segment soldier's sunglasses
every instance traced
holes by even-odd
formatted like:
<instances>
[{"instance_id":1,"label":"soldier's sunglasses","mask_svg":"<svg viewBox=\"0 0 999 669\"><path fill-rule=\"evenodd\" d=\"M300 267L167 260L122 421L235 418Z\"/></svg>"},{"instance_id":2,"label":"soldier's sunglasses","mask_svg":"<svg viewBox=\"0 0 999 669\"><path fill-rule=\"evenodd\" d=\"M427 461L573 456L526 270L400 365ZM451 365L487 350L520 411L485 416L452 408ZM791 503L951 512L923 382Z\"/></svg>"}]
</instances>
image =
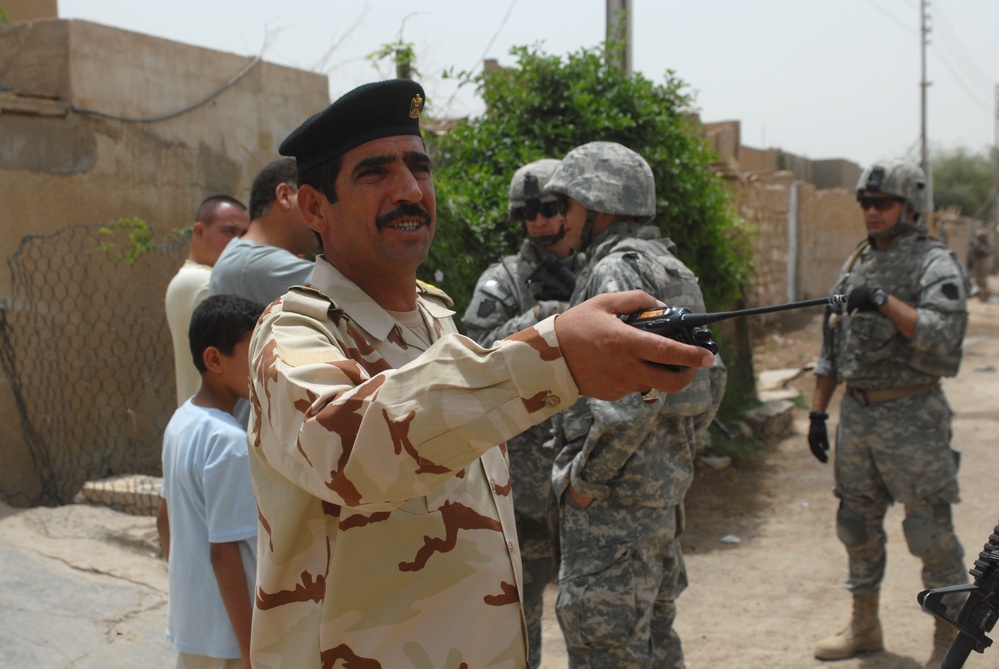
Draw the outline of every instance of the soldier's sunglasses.
<instances>
[{"instance_id":1,"label":"soldier's sunglasses","mask_svg":"<svg viewBox=\"0 0 999 669\"><path fill-rule=\"evenodd\" d=\"M539 215L546 218L551 218L565 213L566 208L561 198L554 201L543 201L539 203L529 203L536 206L526 206L518 207L513 210L513 216L516 220L527 221L532 221Z\"/></svg>"},{"instance_id":2,"label":"soldier's sunglasses","mask_svg":"<svg viewBox=\"0 0 999 669\"><path fill-rule=\"evenodd\" d=\"M872 207L879 211L884 211L892 208L895 204L904 201L900 198L889 196L858 196L857 199L861 209L865 211Z\"/></svg>"}]
</instances>

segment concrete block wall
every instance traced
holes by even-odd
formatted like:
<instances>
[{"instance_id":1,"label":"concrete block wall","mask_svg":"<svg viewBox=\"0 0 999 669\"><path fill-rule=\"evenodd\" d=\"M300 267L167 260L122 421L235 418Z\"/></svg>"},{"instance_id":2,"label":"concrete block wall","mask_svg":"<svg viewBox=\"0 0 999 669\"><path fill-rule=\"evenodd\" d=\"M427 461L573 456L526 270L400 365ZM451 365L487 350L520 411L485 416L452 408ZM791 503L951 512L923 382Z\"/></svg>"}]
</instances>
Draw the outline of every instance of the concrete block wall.
<instances>
[{"instance_id":1,"label":"concrete block wall","mask_svg":"<svg viewBox=\"0 0 999 669\"><path fill-rule=\"evenodd\" d=\"M11 280L4 264L26 235L49 235L73 225L106 223L126 216L147 220L159 240L191 224L197 204L208 195L225 192L247 202L252 179L263 165L276 158L279 142L304 119L330 104L326 76L82 21L49 19L0 26L0 138L0 301L11 299ZM34 476L12 392L6 378L0 379L0 430L0 491L19 490L31 498ZM123 263L117 280L133 289L139 283L138 308L161 311L164 290L176 267L168 266L138 281ZM165 345L160 364L172 371L170 348ZM111 407L110 412L136 412L134 406ZM79 444L84 449L101 448L101 444ZM115 413L109 420L128 419Z\"/></svg>"}]
</instances>

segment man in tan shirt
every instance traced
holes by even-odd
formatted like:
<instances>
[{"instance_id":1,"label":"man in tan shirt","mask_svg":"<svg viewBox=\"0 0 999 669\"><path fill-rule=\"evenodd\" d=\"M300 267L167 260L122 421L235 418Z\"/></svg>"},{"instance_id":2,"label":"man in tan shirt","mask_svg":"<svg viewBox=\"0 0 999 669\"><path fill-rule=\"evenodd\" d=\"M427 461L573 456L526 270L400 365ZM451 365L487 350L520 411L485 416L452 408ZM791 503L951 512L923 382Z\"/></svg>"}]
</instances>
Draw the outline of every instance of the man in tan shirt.
<instances>
[{"instance_id":1,"label":"man in tan shirt","mask_svg":"<svg viewBox=\"0 0 999 669\"><path fill-rule=\"evenodd\" d=\"M689 384L696 368L712 365L711 353L623 325L619 316L657 303L641 291L603 296L514 334L486 350L455 331L449 297L416 279L416 270L426 257L436 228L436 204L431 164L419 132L425 93L415 81L393 80L355 88L298 128L281 144L281 153L296 157L300 176L299 204L306 221L322 238L323 247L310 288L294 288L265 312L251 342L250 465L261 518L252 647L254 667L527 667L527 645L521 601L520 562L504 441L572 404L581 394L611 399L656 388L672 393ZM692 368L670 372L666 363Z\"/></svg>"}]
</instances>

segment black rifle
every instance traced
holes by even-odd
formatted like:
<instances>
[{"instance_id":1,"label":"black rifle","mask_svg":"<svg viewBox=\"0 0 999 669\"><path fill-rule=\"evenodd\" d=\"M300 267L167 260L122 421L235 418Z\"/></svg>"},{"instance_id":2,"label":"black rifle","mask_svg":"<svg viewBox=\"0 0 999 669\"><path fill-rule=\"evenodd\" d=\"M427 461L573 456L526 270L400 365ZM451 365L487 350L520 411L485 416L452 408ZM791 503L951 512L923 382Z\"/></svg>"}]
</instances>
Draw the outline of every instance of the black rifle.
<instances>
[{"instance_id":1,"label":"black rifle","mask_svg":"<svg viewBox=\"0 0 999 669\"><path fill-rule=\"evenodd\" d=\"M847 296L836 294L828 297L734 311L698 314L687 307L666 306L642 310L621 317L625 323L683 343L702 347L716 354L720 348L712 338L712 334L707 325L715 322L752 315L756 315L823 305L834 306L847 303Z\"/></svg>"},{"instance_id":2,"label":"black rifle","mask_svg":"<svg viewBox=\"0 0 999 669\"><path fill-rule=\"evenodd\" d=\"M575 285L576 279L574 274L560 262L558 258L552 254L546 254L541 262L526 280L531 288L534 298L538 301L546 301L553 300L567 302L571 298Z\"/></svg>"},{"instance_id":3,"label":"black rifle","mask_svg":"<svg viewBox=\"0 0 999 669\"><path fill-rule=\"evenodd\" d=\"M974 579L973 584L945 587L922 591L917 596L917 601L923 609L954 626L959 631L939 669L961 669L972 650L982 654L993 642L985 633L991 631L999 616L999 524L993 531L970 572ZM947 594L969 592L968 597L955 620L948 617L942 598Z\"/></svg>"}]
</instances>

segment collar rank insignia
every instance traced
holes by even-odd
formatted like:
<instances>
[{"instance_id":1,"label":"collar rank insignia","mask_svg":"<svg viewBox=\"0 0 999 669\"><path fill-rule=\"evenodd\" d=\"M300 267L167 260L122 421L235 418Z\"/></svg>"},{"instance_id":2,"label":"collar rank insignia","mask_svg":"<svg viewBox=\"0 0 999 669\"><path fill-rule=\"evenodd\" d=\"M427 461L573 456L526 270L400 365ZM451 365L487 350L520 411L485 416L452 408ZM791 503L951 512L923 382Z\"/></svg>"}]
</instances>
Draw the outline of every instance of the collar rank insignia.
<instances>
[{"instance_id":1,"label":"collar rank insignia","mask_svg":"<svg viewBox=\"0 0 999 669\"><path fill-rule=\"evenodd\" d=\"M424 102L424 100L420 94L416 94L412 99L409 114L409 118L420 118Z\"/></svg>"}]
</instances>

